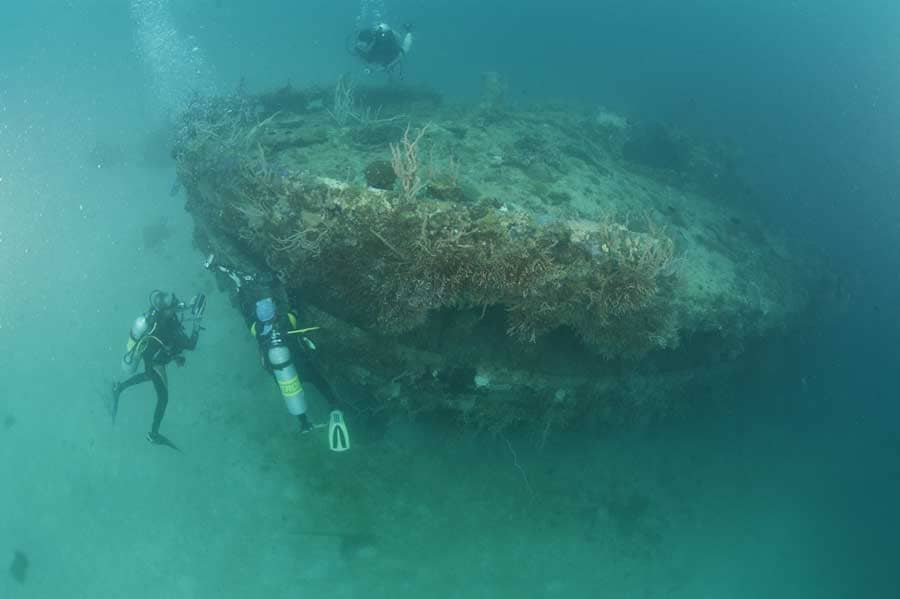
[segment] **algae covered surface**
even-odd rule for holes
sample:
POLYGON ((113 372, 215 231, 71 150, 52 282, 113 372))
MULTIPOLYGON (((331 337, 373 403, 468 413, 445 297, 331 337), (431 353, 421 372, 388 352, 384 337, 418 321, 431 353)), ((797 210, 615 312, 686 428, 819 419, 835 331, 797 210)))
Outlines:
POLYGON ((323 327, 315 339, 327 374, 365 391, 360 410, 445 411, 467 425, 499 431, 520 423, 547 434, 582 414, 597 422, 654 420, 680 408, 678 397, 741 367, 737 358, 748 344, 788 327, 806 310, 819 265, 792 252, 790 243, 766 230, 753 210, 753 191, 738 177, 731 150, 660 124, 635 123, 603 109, 556 105, 510 106, 496 90, 498 76, 487 76, 480 103, 449 105, 433 91, 395 85, 357 88, 343 79, 333 88, 282 89, 257 95, 237 94, 195 104, 181 122, 175 155, 199 249, 244 270, 275 272, 307 324, 323 327))

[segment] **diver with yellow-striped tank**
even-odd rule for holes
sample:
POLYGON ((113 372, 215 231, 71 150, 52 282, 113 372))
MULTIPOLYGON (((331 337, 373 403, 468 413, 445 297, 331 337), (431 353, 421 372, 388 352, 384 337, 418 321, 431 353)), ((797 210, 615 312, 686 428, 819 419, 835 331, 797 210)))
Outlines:
POLYGON ((315 366, 310 355, 317 347, 305 334, 319 327, 298 328, 296 315, 288 309, 289 301, 283 285, 274 275, 266 272, 252 274, 239 271, 216 261, 214 255, 210 255, 204 263, 204 267, 229 279, 236 287, 239 308, 251 333, 258 342, 261 365, 272 374, 279 387, 288 412, 297 419, 302 434, 320 427, 309 420, 306 394, 301 380, 312 383, 328 402, 331 410, 327 426, 329 446, 332 451, 347 451, 350 446, 349 434, 341 411, 337 408, 339 399, 332 387, 315 366))
POLYGON ((135 320, 131 328, 122 362, 122 371, 130 377, 123 381, 113 383, 111 412, 114 423, 117 414, 121 393, 127 388, 148 381, 152 382, 157 397, 151 429, 147 436, 148 441, 154 444, 167 446, 177 450, 177 446, 159 431, 168 403, 168 383, 165 365, 174 361, 179 367, 185 364, 184 350, 195 350, 198 341, 201 324, 206 305, 206 297, 199 293, 189 303, 182 302, 172 293, 155 290, 149 296, 149 309, 135 320), (192 332, 189 337, 184 328, 185 316, 188 312, 193 323, 192 332), (141 363, 145 364, 143 372, 136 372, 141 363))

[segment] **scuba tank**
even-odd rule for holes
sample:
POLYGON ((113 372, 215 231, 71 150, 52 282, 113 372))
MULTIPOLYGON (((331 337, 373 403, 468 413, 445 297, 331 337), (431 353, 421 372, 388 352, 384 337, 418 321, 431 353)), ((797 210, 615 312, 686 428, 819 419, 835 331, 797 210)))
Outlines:
POLYGON ((273 331, 268 343, 267 357, 289 413, 297 417, 307 412, 307 403, 301 382, 291 358, 291 352, 279 334, 273 331))
POLYGON ((139 366, 146 343, 147 336, 151 335, 155 329, 156 323, 146 315, 140 315, 134 322, 130 331, 129 338, 126 343, 126 350, 122 358, 121 365, 123 373, 128 376, 133 375, 139 366))
POLYGON ((149 301, 150 306, 147 312, 137 318, 132 325, 124 354, 121 361, 122 372, 127 376, 133 375, 139 366, 148 343, 153 339, 163 346, 162 342, 154 336, 161 314, 169 313, 172 318, 177 318, 180 325, 183 321, 183 313, 189 310, 194 321, 195 333, 201 328, 200 324, 204 315, 207 301, 205 294, 199 293, 193 297, 189 305, 182 302, 172 293, 168 293, 158 290, 150 292, 149 301))
POLYGON ((167 294, 159 290, 153 290, 149 296, 149 310, 137 318, 132 325, 126 345, 126 350, 121 361, 122 372, 127 376, 133 375, 139 366, 148 342, 156 330, 157 324, 157 318, 160 309, 174 304, 176 300, 174 294, 167 294))
POLYGON ((160 310, 176 306, 177 300, 174 294, 169 294, 157 289, 151 292, 148 298, 150 307, 147 312, 136 318, 131 328, 128 341, 126 343, 126 350, 122 358, 121 363, 123 374, 130 376, 134 374, 139 366, 148 342, 156 330, 158 317, 160 310))

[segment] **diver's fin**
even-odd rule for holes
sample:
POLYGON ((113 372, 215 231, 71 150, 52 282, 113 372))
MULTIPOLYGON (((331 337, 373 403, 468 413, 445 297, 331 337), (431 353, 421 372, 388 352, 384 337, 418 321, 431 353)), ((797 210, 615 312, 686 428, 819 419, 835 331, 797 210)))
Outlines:
POLYGON ((111 415, 112 423, 115 424, 118 409, 119 401, 122 390, 121 385, 117 382, 113 382, 111 390, 111 401, 109 406, 111 415))
POLYGON ((165 446, 170 448, 176 451, 181 452, 181 450, 169 439, 163 435, 159 433, 147 433, 147 439, 151 444, 165 446))
POLYGON ((301 436, 329 426, 328 424, 320 423, 314 423, 308 428, 301 428, 300 432, 301 436))
POLYGON ((339 410, 334 410, 330 413, 328 429, 329 446, 330 450, 337 452, 342 452, 350 449, 350 439, 348 430, 346 426, 342 412, 339 410))

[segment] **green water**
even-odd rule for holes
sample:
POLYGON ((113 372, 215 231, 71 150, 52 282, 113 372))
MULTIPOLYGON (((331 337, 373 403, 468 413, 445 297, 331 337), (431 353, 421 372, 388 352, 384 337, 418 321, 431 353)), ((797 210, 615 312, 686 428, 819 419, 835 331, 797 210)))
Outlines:
MULTIPOLYGON (((644 429, 618 428, 555 432, 543 444, 530 433, 476 434, 449 423, 397 414, 347 410, 354 448, 343 454, 329 452, 324 435, 298 435, 240 317, 200 264, 182 194, 172 195, 173 165, 148 165, 142 146, 164 113, 190 94, 190 84, 232 89, 243 74, 255 88, 292 80, 331 81, 355 65, 340 45, 360 7, 335 4, 188 2, 175 4, 176 47, 193 55, 173 67, 171 54, 148 55, 132 7, 162 2, 40 2, 7 7, 0 29, 0 598, 16 598, 467 598, 523 597, 702 598, 890 597, 895 595, 899 440, 896 422, 896 214, 884 215, 880 198, 894 198, 891 134, 895 59, 880 34, 807 19, 803 3, 791 3, 790 35, 760 14, 755 36, 730 37, 747 53, 723 58, 717 74, 745 82, 701 93, 714 54, 695 29, 686 49, 667 11, 560 7, 551 22, 559 50, 531 60, 532 23, 544 23, 545 6, 390 6, 390 14, 411 14, 425 34, 406 76, 465 96, 486 69, 504 67, 523 98, 548 81, 572 85, 543 91, 689 121, 763 131, 747 144, 774 161, 756 174, 794 178, 794 186, 765 205, 776 229, 793 231, 796 242, 828 248, 834 270, 848 273, 845 292, 851 308, 842 319, 806 322, 788 340, 774 339, 755 354, 748 379, 710 386, 692 415, 644 429), (128 390, 113 426, 107 399, 132 320, 146 309, 147 295, 155 287, 210 296, 204 333, 184 368, 169 367, 170 403, 162 431, 184 450, 180 453, 145 442, 155 399, 149 384, 128 390), (865 39, 865 65, 847 74, 815 70, 821 37, 845 40, 828 48, 838 54, 865 39), (847 138, 801 137, 815 113, 847 138), (835 78, 816 95, 788 85, 797 75, 835 78), (595 33, 608 20, 613 49, 594 50, 595 33), (772 65, 785 65, 781 86, 764 87, 753 73, 782 73, 772 65), (166 235, 158 244, 144 237, 148 224, 166 235), (639 76, 652 58, 658 80, 639 76), (611 73, 591 86, 587 70, 611 73), (793 54, 771 40, 797 40, 793 54), (754 54, 756 40, 778 59, 754 54)), ((678 6, 677 17, 698 25, 709 13, 701 7, 678 6)), ((313 415, 321 420, 326 410, 313 391, 313 415)))

